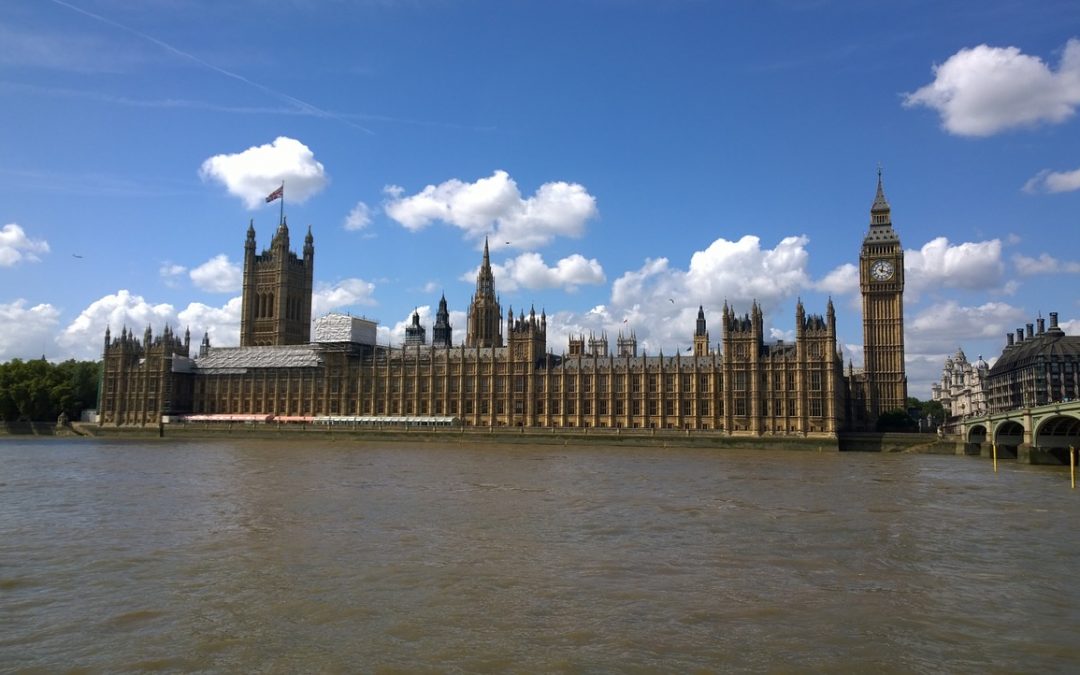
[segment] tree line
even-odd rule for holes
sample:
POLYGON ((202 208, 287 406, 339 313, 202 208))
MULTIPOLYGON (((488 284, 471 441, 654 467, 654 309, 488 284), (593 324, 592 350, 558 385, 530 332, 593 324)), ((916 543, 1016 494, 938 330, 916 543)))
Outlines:
POLYGON ((61 413, 66 413, 69 419, 77 421, 83 409, 95 408, 97 403, 100 369, 100 362, 70 360, 59 363, 51 363, 44 359, 26 360, 14 359, 0 365, 0 419, 5 422, 24 421, 55 421, 61 413))

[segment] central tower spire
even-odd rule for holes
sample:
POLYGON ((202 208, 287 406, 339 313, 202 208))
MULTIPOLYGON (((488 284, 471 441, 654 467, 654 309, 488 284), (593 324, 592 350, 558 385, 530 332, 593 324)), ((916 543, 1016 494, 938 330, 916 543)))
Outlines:
POLYGON ((468 309, 466 347, 503 347, 503 340, 501 330, 502 313, 494 288, 494 279, 490 261, 488 240, 485 236, 482 263, 478 272, 476 291, 468 309))

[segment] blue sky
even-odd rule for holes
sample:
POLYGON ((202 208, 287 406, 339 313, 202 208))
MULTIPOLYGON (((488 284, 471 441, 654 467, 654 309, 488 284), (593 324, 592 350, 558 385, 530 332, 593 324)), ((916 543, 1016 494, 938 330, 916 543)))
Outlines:
POLYGON ((105 327, 190 327, 196 341, 208 330, 215 346, 236 345, 239 325, 239 260, 249 219, 265 246, 278 222, 278 205, 261 199, 285 179, 286 213, 296 249, 310 224, 316 242, 316 312, 346 311, 379 319, 384 342, 397 342, 414 307, 429 325, 440 293, 445 292, 459 341, 485 234, 489 236, 502 305, 548 311, 550 350, 565 350, 567 333, 635 331, 644 350, 669 353, 690 346, 698 304, 705 305, 714 344, 720 339, 718 313, 725 299, 742 313, 757 298, 775 338, 791 338, 797 298, 816 314, 834 297, 841 343, 858 366, 862 333, 854 271, 881 164, 895 225, 907 252, 907 351, 912 393, 926 398, 946 356, 962 346, 970 357, 998 355, 1006 332, 1055 310, 1068 333, 1080 334, 1080 3, 1044 2, 583 0, 561 2, 409 1, 9 0, 0 17, 0 357, 97 358, 105 327))

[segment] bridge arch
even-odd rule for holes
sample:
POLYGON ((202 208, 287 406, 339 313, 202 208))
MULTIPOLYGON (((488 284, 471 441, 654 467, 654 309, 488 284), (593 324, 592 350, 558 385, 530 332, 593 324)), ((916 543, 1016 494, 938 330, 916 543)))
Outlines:
POLYGON ((1038 423, 1032 436, 1033 444, 1041 450, 1049 453, 1063 463, 1068 463, 1067 451, 1070 446, 1080 448, 1080 417, 1067 414, 1054 414, 1041 419, 1038 423))
POLYGON ((1024 442, 1025 429, 1022 423, 1016 420, 1002 420, 996 427, 994 431, 993 440, 997 447, 998 456, 1012 457, 1014 458, 1018 456, 1018 449, 1024 442))
POLYGON ((968 431, 967 437, 966 441, 970 443, 986 443, 988 434, 986 424, 974 424, 968 431))

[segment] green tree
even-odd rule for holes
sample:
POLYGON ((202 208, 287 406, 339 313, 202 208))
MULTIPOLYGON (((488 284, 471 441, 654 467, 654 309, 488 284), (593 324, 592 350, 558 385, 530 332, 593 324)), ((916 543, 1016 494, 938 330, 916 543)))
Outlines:
POLYGON ((55 420, 63 411, 72 419, 77 419, 83 409, 91 408, 96 404, 100 367, 100 363, 69 360, 58 364, 53 364, 43 359, 25 361, 15 359, 0 365, 0 419, 7 421, 44 421, 55 420))
POLYGON ((880 414, 876 424, 876 430, 880 432, 913 432, 918 430, 918 423, 910 416, 906 410, 894 410, 880 414))

